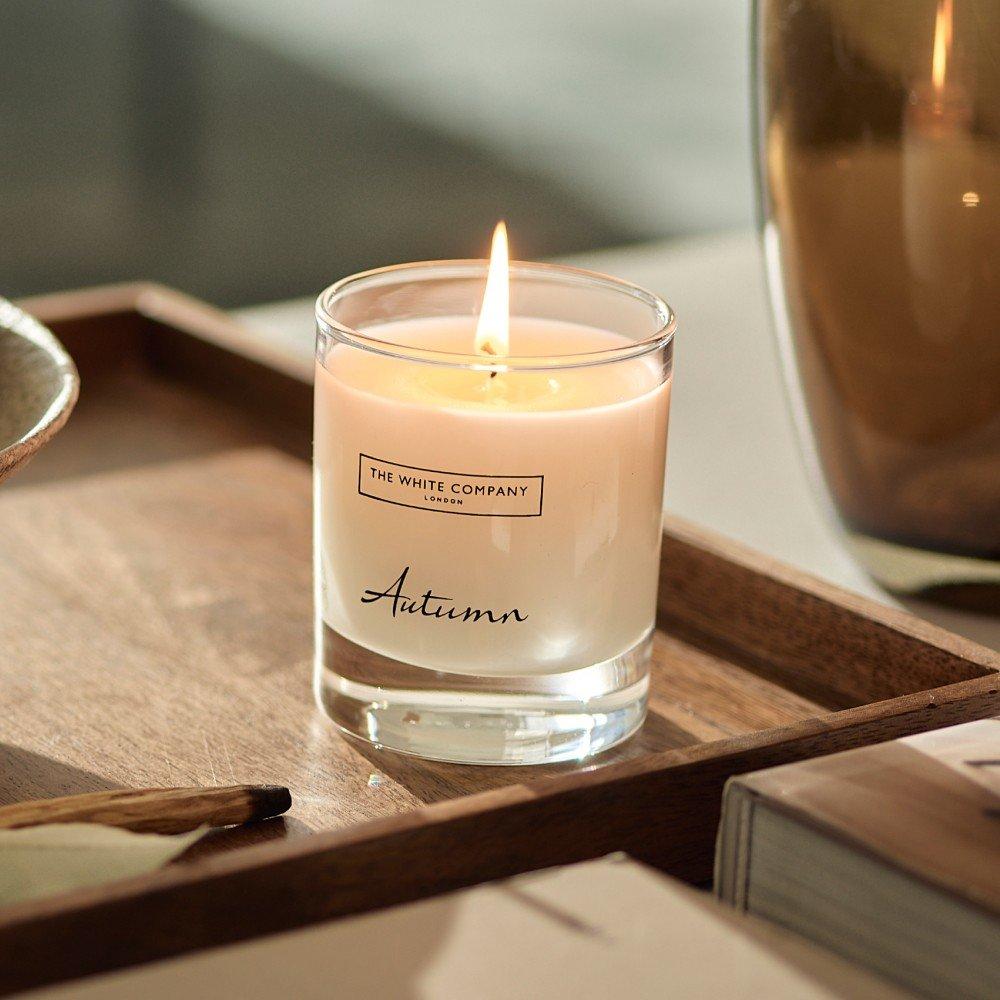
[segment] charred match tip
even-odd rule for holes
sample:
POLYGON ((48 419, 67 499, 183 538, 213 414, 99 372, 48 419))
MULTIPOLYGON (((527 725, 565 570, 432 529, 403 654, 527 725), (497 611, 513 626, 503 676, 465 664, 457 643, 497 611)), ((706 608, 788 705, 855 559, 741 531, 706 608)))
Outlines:
POLYGON ((252 786, 251 793, 251 800, 254 819, 263 819, 279 815, 288 811, 292 802, 290 791, 287 787, 272 785, 252 786))

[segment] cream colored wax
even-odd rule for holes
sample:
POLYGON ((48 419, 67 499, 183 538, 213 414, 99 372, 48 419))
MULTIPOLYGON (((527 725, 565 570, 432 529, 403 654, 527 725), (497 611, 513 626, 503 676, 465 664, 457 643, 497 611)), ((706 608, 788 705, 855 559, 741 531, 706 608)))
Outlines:
MULTIPOLYGON (((403 360, 337 344, 317 368, 315 446, 317 527, 323 586, 319 604, 326 624, 346 638, 398 661, 446 672, 496 675, 547 674, 587 667, 611 659, 641 641, 653 625, 659 554, 669 386, 650 357, 588 367, 490 373, 403 360)), ((628 346, 630 342, 616 334, 566 323, 511 316, 511 356, 578 354, 628 346)), ((365 336, 424 349, 470 354, 475 330, 474 316, 398 321, 364 331, 365 336)))

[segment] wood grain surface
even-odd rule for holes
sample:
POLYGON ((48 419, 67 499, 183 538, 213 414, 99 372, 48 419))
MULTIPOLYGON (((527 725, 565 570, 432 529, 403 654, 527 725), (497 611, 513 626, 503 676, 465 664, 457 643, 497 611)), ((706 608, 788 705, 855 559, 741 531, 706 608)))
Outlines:
MULTIPOLYGON (((107 787, 247 783, 288 784, 295 800, 287 819, 269 824, 268 836, 347 826, 433 802, 538 777, 538 768, 487 768, 425 763, 345 740, 314 706, 311 691, 312 650, 309 468, 269 450, 250 450, 113 472, 0 494, 0 519, 5 527, 5 546, 0 558, 0 592, 8 597, 0 625, 0 643, 7 682, 0 691, 4 743, 0 803, 107 787)), ((823 712, 823 707, 730 660, 664 633, 656 636, 650 719, 640 736, 597 761, 596 767, 710 739, 781 725, 823 712)), ((576 768, 566 765, 544 770, 562 773, 576 768)), ((262 831, 229 834, 233 841, 262 831)))
POLYGON ((309 424, 311 388, 260 360, 239 356, 241 331, 221 314, 166 289, 130 286, 48 298, 32 305, 75 355, 84 385, 75 416, 49 449, 0 492, 0 803, 123 787, 244 783, 287 784, 295 802, 287 817, 213 835, 163 872, 0 911, 0 946, 20 960, 0 981, 1 993, 411 899, 486 880, 622 850, 694 882, 709 878, 723 782, 733 774, 1000 713, 1000 656, 906 615, 834 588, 688 524, 667 521, 649 719, 637 737, 591 763, 543 768, 479 768, 423 762, 345 740, 313 705, 312 694, 309 424), (289 841, 247 846, 249 839, 289 841))

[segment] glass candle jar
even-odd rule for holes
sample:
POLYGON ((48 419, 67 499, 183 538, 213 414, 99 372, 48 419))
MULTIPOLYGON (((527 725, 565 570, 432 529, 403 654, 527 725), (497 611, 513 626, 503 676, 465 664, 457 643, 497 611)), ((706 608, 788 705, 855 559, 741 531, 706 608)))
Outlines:
POLYGON ((674 317, 665 302, 640 288, 602 275, 552 265, 513 263, 509 272, 510 354, 496 357, 474 351, 477 315, 488 271, 485 260, 404 264, 353 276, 330 287, 318 298, 314 445, 317 632, 316 689, 320 705, 343 730, 376 744, 435 759, 490 764, 525 764, 584 758, 628 738, 644 721, 657 587, 674 317))

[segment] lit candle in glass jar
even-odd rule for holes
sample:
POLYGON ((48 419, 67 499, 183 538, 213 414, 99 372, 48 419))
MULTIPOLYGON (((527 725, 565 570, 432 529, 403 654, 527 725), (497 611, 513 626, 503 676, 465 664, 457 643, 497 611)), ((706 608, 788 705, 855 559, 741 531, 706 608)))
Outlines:
POLYGON ((485 763, 524 763, 580 757, 620 742, 641 724, 645 709, 649 641, 655 615, 673 318, 659 298, 616 280, 556 266, 516 264, 509 278, 505 232, 498 226, 491 260, 405 265, 357 276, 332 287, 319 300, 315 438, 318 635, 317 687, 321 703, 340 726, 375 742, 426 756, 485 763))

